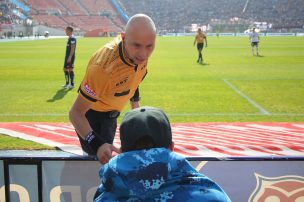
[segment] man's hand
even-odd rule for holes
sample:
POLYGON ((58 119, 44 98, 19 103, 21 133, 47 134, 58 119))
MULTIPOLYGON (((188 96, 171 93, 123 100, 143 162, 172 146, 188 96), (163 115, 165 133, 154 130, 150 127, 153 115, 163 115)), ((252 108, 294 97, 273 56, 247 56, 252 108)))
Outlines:
POLYGON ((98 148, 97 153, 96 155, 99 161, 103 164, 109 163, 108 162, 112 157, 112 153, 113 151, 119 154, 120 152, 121 154, 120 149, 119 149, 113 145, 111 144, 106 143, 102 145, 98 148))

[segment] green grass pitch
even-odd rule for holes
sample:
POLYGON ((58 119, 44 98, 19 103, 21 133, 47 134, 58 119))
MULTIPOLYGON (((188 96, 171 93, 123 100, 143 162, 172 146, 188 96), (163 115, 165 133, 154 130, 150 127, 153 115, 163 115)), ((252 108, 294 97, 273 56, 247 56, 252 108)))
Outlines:
MULTIPOLYGON (((149 73, 140 87, 141 93, 141 104, 163 108, 169 116, 171 122, 290 122, 304 122, 304 37, 261 37, 260 48, 261 57, 252 56, 251 48, 247 37, 208 37, 208 47, 203 50, 204 64, 196 64, 197 54, 196 47, 193 46, 194 37, 158 37, 155 50, 149 61, 149 73)), ((61 85, 65 83, 62 69, 65 51, 66 39, 46 39, 48 40, 25 41, 0 43, 0 107, 0 122, 68 122, 68 112, 77 95, 77 87, 71 90, 62 89, 61 85)), ((90 57, 96 50, 112 38, 78 38, 77 44, 75 68, 76 86, 80 84, 90 57)), ((124 111, 129 110, 129 105, 124 111)))

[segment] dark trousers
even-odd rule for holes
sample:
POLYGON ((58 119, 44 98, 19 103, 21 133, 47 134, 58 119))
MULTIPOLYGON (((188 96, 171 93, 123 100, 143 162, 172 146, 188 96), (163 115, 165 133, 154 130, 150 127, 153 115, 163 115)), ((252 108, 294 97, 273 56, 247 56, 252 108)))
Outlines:
MULTIPOLYGON (((112 144, 114 139, 117 125, 117 117, 115 118, 110 118, 106 112, 101 112, 95 111, 91 109, 87 111, 86 116, 87 119, 91 127, 96 134, 100 136, 98 137, 103 140, 103 142, 107 143, 112 144)), ((81 146, 83 150, 84 151, 90 155, 95 155, 95 154, 86 141, 81 138, 77 132, 76 132, 80 141, 81 146)))
POLYGON ((202 52, 204 45, 204 43, 197 43, 197 49, 199 53, 198 57, 198 61, 201 60, 202 61, 203 60, 202 56, 202 52))

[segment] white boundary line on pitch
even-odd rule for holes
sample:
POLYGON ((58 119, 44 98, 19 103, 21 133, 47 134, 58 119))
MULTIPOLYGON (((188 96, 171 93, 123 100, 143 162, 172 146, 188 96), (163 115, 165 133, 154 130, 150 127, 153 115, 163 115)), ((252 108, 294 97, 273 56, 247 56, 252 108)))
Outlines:
POLYGON ((249 97, 241 91, 235 86, 228 81, 227 79, 223 79, 224 82, 231 88, 236 92, 242 97, 245 99, 256 108, 260 111, 261 114, 266 115, 271 115, 271 113, 270 113, 261 106, 254 101, 249 97))

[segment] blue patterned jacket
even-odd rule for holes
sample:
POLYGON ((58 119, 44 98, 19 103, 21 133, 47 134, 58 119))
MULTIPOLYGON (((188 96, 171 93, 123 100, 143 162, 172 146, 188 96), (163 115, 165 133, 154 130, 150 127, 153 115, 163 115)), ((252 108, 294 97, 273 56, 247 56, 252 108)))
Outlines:
POLYGON ((230 202, 229 198, 223 190, 212 180, 196 171, 185 158, 165 148, 155 148, 147 150, 142 150, 127 152, 118 155, 111 159, 108 164, 104 165, 100 170, 101 183, 95 195, 95 202, 112 201, 123 202, 170 202, 197 202, 201 201, 212 202, 230 202))

